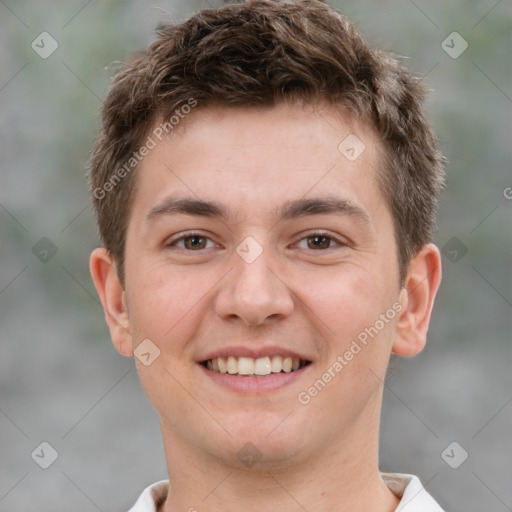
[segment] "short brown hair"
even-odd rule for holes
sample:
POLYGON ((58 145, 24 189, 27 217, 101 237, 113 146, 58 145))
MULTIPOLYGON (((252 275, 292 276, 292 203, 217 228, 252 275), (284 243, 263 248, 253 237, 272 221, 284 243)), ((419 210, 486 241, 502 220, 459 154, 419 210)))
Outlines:
POLYGON ((155 124, 176 114, 193 100, 199 107, 215 105, 228 108, 234 106, 271 105, 286 101, 304 103, 324 101, 347 110, 353 115, 372 126, 379 136, 384 150, 383 168, 377 175, 393 216, 398 250, 401 282, 405 277, 409 261, 425 243, 430 241, 435 224, 438 194, 443 184, 444 159, 439 149, 437 140, 422 110, 426 90, 419 78, 399 64, 394 55, 372 47, 366 43, 346 17, 318 0, 277 1, 251 0, 247 2, 198 12, 183 23, 160 28, 158 40, 145 51, 136 55, 116 73, 102 109, 102 129, 96 141, 89 165, 90 187, 102 241, 117 263, 120 280, 124 282, 123 260, 126 233, 135 180, 138 152, 155 124))

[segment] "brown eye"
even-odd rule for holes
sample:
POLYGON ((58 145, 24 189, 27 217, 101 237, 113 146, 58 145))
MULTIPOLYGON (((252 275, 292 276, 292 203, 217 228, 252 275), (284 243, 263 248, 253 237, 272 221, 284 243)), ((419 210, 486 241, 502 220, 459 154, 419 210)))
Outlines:
POLYGON ((308 248, 313 249, 326 249, 330 247, 331 242, 331 238, 327 236, 323 235, 313 235, 315 236, 311 236, 307 237, 308 243, 308 248))
POLYGON ((195 235, 193 236, 189 236, 182 239, 184 243, 184 247, 187 249, 193 250, 198 249, 203 249, 206 247, 207 239, 206 237, 198 236, 199 235, 195 235))
POLYGON ((325 251, 331 249, 344 249, 348 244, 343 238, 339 238, 332 235, 326 231, 314 231, 303 237, 295 246, 303 250, 325 251))
POLYGON ((178 238, 173 241, 166 244, 167 248, 177 248, 183 251, 193 251, 197 252, 204 249, 210 249, 216 245, 212 241, 208 236, 204 236, 200 233, 193 233, 193 232, 184 235, 178 238))

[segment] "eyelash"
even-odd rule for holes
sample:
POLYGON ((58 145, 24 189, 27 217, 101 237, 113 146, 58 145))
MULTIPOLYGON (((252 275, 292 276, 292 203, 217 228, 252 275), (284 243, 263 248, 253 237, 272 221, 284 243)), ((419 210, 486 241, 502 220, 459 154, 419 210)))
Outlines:
MULTIPOLYGON (((342 247, 350 245, 348 243, 340 240, 333 236, 329 232, 323 231, 314 231, 303 237, 298 241, 300 242, 305 239, 317 237, 323 237, 327 238, 331 241, 335 242, 338 246, 342 247)), ((206 239, 211 241, 211 239, 201 233, 197 232, 190 232, 182 235, 178 238, 166 244, 166 247, 176 247, 178 242, 184 241, 185 239, 197 237, 206 239)), ((183 247, 179 247, 179 249, 189 252, 199 252, 206 249, 200 249, 196 251, 187 249, 183 247)), ((318 249, 318 251, 324 251, 335 247, 329 247, 326 249, 318 249)))

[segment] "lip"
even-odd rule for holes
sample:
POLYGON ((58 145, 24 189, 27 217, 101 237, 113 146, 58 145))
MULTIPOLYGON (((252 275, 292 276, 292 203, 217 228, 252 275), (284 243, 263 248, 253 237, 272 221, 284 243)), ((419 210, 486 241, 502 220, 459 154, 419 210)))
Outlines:
POLYGON ((254 375, 248 376, 244 376, 225 374, 219 373, 208 369, 200 363, 198 365, 201 370, 210 379, 218 385, 241 394, 261 394, 276 391, 295 382, 306 374, 312 365, 311 363, 297 370, 286 373, 282 372, 265 376, 254 375))
POLYGON ((284 357, 290 357, 310 361, 313 359, 303 354, 288 350, 278 346, 262 346, 258 347, 240 346, 232 346, 230 347, 223 347, 202 357, 198 362, 202 363, 208 360, 220 357, 227 357, 231 356, 236 357, 248 357, 256 359, 263 357, 270 357, 277 355, 284 357))

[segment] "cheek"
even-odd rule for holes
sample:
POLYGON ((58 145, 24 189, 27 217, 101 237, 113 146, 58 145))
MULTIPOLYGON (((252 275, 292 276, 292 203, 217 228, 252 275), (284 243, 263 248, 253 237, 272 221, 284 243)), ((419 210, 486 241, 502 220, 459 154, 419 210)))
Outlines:
POLYGON ((351 416, 355 419, 362 411, 367 403, 377 403, 372 401, 378 393, 387 368, 396 322, 396 311, 392 308, 393 296, 381 279, 376 279, 377 272, 367 268, 344 273, 340 268, 335 274, 315 280, 309 289, 304 289, 304 302, 314 314, 312 318, 328 344, 328 351, 317 371, 311 378, 304 392, 311 399, 312 409, 317 415, 327 414, 330 418, 334 411, 339 415, 334 422, 337 428, 342 428, 344 420, 351 416), (387 313, 387 317, 380 319, 387 313))
POLYGON ((321 334, 327 350, 315 379, 321 377, 324 372, 332 372, 324 376, 330 383, 320 402, 325 403, 334 400, 343 408, 349 407, 345 400, 352 396, 369 396, 379 385, 379 376, 383 377, 386 370, 395 330, 396 319, 395 312, 392 308, 394 290, 379 277, 380 269, 354 267, 350 269, 341 267, 335 270, 331 270, 323 275, 316 273, 315 279, 308 280, 303 277, 301 298, 307 307, 304 311, 312 311, 311 320, 321 334), (387 317, 380 319, 388 313, 387 317))
POLYGON ((180 339, 185 339, 185 334, 190 332, 199 315, 203 314, 208 301, 208 293, 214 286, 216 282, 216 273, 205 268, 192 271, 190 267, 171 267, 166 263, 144 265, 141 259, 141 264, 131 268, 131 276, 137 276, 134 280, 127 282, 127 289, 130 300, 130 319, 132 331, 136 333, 139 338, 147 337, 153 340, 160 346, 179 343, 180 339))
POLYGON ((126 282, 130 308, 130 323, 134 345, 138 345, 143 340, 148 339, 155 344, 159 351, 158 355, 150 365, 146 366, 136 358, 136 364, 141 384, 149 400, 158 411, 173 411, 173 415, 165 419, 170 425, 179 425, 179 418, 187 417, 190 412, 190 398, 184 390, 192 388, 188 381, 190 372, 194 364, 190 359, 187 347, 188 340, 193 339, 198 320, 204 315, 204 302, 200 300, 211 287, 210 280, 202 281, 202 273, 190 272, 190 268, 173 268, 171 273, 170 265, 158 264, 145 264, 141 257, 139 265, 131 265, 129 276, 137 276, 126 282))
POLYGON ((375 284, 376 280, 372 273, 371 269, 353 266, 350 268, 339 267, 326 269, 323 273, 316 271, 308 276, 304 272, 298 278, 298 294, 301 300, 317 317, 325 326, 330 338, 346 340, 368 325, 369 321, 375 321, 383 304, 382 290, 377 290, 375 284))

